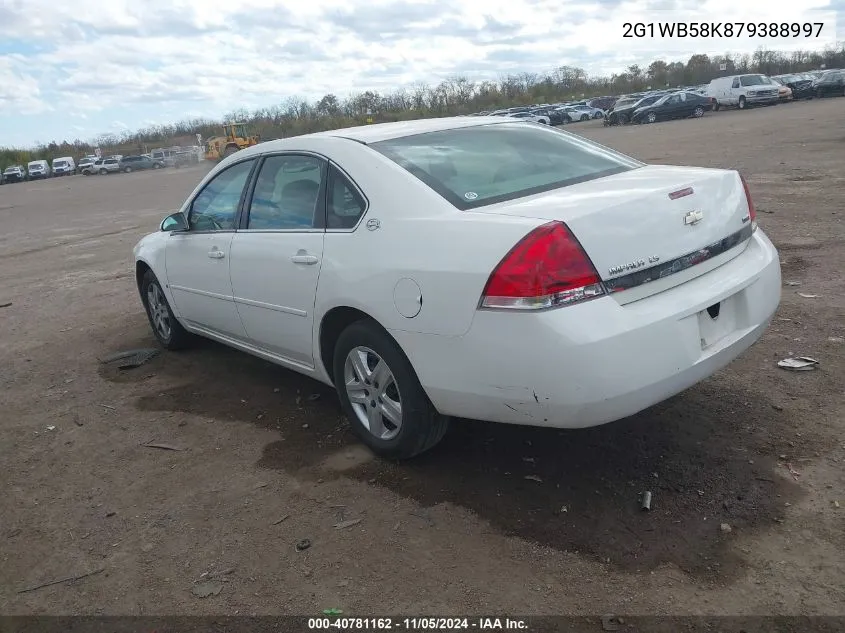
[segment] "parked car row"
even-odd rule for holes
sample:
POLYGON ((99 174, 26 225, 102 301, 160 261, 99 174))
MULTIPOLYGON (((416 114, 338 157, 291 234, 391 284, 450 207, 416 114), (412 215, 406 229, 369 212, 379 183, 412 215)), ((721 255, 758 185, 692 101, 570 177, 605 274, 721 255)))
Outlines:
POLYGON ((624 125, 630 123, 654 123, 660 120, 694 117, 699 118, 707 111, 713 108, 714 102, 710 97, 703 95, 694 88, 656 91, 622 96, 613 106, 605 116, 603 125, 624 125))
MULTIPOLYGON (((499 116, 531 121, 538 123, 555 126, 594 119, 602 119, 606 112, 601 108, 587 101, 573 102, 551 104, 536 104, 528 106, 520 106, 490 111, 484 111, 476 113, 470 116, 499 116)), ((611 97, 601 99, 615 99, 611 97)))
POLYGON ((732 107, 740 109, 762 105, 772 105, 803 99, 809 99, 830 96, 845 96, 845 71, 837 68, 811 73, 801 73, 781 75, 772 77, 757 73, 719 77, 704 85, 653 91, 622 96, 610 107, 604 118, 604 125, 622 125, 630 123, 652 123, 663 120, 703 116, 706 111, 732 107))
POLYGON ((26 166, 20 165, 9 166, 0 175, 0 184, 77 174, 88 175, 106 175, 112 173, 138 171, 168 167, 178 167, 199 163, 201 159, 201 148, 177 148, 157 149, 147 154, 134 155, 130 156, 116 155, 101 157, 90 155, 80 158, 78 162, 72 157, 63 157, 54 159, 51 164, 42 159, 29 162, 26 166))

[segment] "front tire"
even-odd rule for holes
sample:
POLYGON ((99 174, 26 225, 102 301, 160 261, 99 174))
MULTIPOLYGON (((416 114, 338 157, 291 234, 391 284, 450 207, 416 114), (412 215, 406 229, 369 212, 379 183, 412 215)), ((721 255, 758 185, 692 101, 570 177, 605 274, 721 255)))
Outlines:
POLYGON ((335 347, 333 362, 333 376, 340 401, 356 436, 376 454, 389 459, 399 460, 408 459, 433 448, 444 436, 448 427, 449 418, 437 412, 422 387, 410 362, 393 338, 373 321, 363 320, 349 325, 341 334, 335 347))
POLYGON ((699 118, 703 116, 704 114, 704 108, 701 106, 697 106, 694 111, 693 113, 694 117, 699 118))
POLYGON ((650 112, 647 114, 646 121, 649 123, 655 123, 657 120, 657 116, 655 112, 650 112))
POLYGON ((740 96, 738 102, 738 107, 741 111, 742 110, 746 109, 747 105, 747 104, 745 96, 740 96))
POLYGON ((108 173, 109 172, 105 169, 100 169, 99 172, 100 175, 107 175, 108 173))
POLYGON ((176 350, 183 349, 189 346, 191 342, 191 335, 178 321, 174 315, 158 280, 152 271, 148 270, 143 277, 140 288, 142 300, 154 335, 160 344, 168 350, 176 350))
POLYGON ((127 174, 132 172, 132 168, 131 167, 128 167, 124 168, 124 173, 128 173, 127 174))

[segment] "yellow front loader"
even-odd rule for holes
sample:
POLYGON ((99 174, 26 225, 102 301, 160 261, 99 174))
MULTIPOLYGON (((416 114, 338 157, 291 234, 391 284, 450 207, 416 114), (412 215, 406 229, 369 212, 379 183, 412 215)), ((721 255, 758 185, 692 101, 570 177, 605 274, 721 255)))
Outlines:
POLYGON ((223 124, 223 136, 214 136, 207 139, 205 149, 205 160, 219 161, 242 149, 258 144, 260 141, 258 134, 253 134, 247 128, 246 124, 240 123, 223 124))

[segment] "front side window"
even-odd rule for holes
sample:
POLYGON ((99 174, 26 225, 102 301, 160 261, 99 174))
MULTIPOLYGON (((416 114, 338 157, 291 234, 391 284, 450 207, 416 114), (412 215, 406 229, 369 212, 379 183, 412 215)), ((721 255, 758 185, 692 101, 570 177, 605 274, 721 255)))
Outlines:
POLYGON ((189 229, 197 231, 234 230, 236 217, 243 191, 253 166, 255 160, 248 160, 236 164, 216 175, 202 190, 193 201, 188 216, 189 229))
POLYGON ((641 167, 642 163, 575 135, 545 126, 529 126, 513 123, 501 123, 432 132, 377 142, 368 145, 392 160, 425 183, 459 209, 469 209, 527 196, 641 167))
POLYGON ((324 161, 313 156, 293 155, 268 156, 264 162, 256 182, 249 209, 247 229, 258 230, 302 230, 309 229, 322 225, 317 220, 318 208, 322 216, 322 210, 318 204, 324 172, 324 161))

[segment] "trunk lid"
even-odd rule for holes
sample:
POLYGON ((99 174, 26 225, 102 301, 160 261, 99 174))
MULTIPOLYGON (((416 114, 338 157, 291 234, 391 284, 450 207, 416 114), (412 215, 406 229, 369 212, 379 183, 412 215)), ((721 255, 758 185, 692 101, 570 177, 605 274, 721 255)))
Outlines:
POLYGON ((564 221, 582 245, 608 289, 622 303, 627 303, 678 285, 707 272, 740 254, 752 231, 749 209, 741 178, 736 171, 690 167, 646 166, 623 173, 566 187, 527 198, 477 209, 484 212, 564 221))

